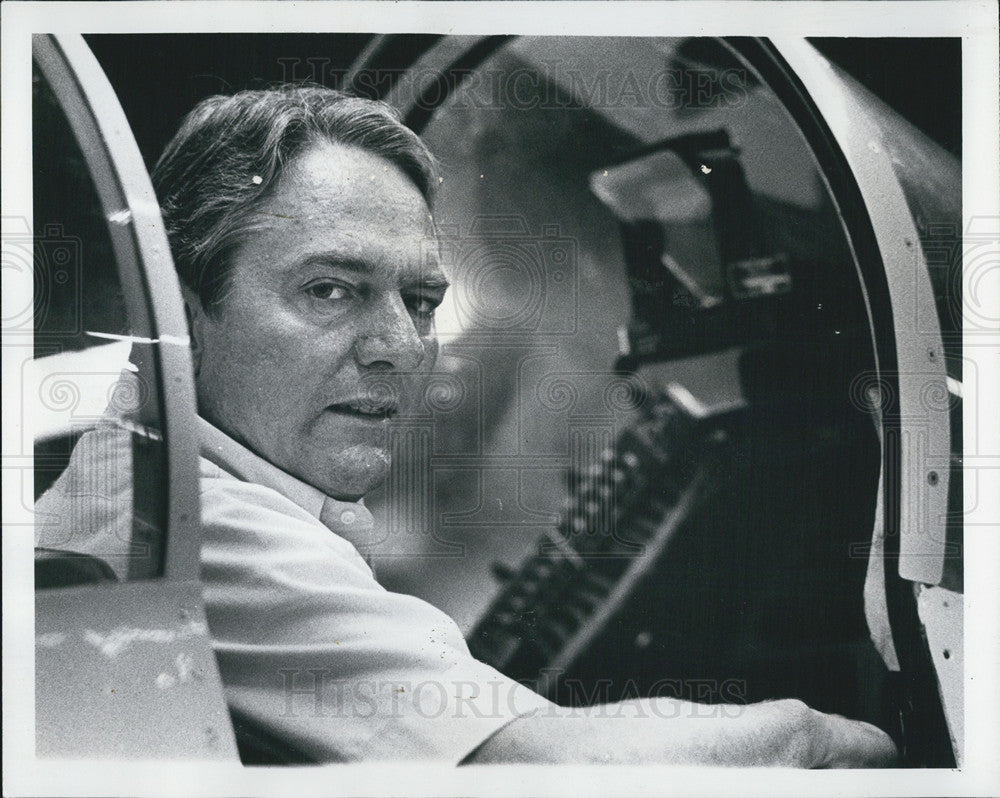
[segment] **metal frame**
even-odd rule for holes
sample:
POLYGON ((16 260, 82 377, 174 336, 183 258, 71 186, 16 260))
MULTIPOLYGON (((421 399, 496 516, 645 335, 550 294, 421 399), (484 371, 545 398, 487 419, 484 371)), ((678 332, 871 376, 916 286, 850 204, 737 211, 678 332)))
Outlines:
POLYGON ((880 389, 897 398, 881 413, 883 458, 879 502, 884 518, 884 551, 871 553, 881 558, 887 618, 900 668, 899 699, 904 736, 903 763, 910 766, 955 767, 956 760, 942 701, 943 683, 939 683, 918 611, 913 582, 939 583, 944 572, 948 469, 945 465, 930 483, 925 472, 928 451, 947 460, 950 453, 950 422, 947 409, 936 411, 924 399, 925 384, 931 380, 947 390, 943 347, 927 266, 904 195, 880 140, 879 130, 866 111, 837 81, 828 62, 805 40, 787 38, 772 42, 757 40, 736 41, 736 50, 758 69, 796 121, 813 150, 843 220, 869 306, 880 389), (931 328, 919 334, 914 328, 918 318, 931 328), (930 496, 918 492, 927 484, 934 489, 930 496))
POLYGON ((895 366, 879 361, 880 380, 888 384, 890 368, 899 405, 886 419, 887 488, 899 488, 892 502, 898 513, 899 547, 899 574, 907 580, 938 585, 943 577, 946 538, 945 529, 949 477, 950 423, 947 408, 936 409, 924 396, 929 386, 937 386, 948 395, 944 350, 926 260, 921 248, 919 236, 876 125, 850 95, 838 89, 825 61, 804 40, 779 40, 774 46, 801 81, 833 133, 858 184, 879 249, 892 308, 891 316, 873 318, 878 340, 891 337, 895 345, 895 366), (929 467, 930 458, 943 458, 943 467, 929 467))
MULTIPOLYGON (((129 315, 132 345, 141 349, 140 377, 156 385, 156 405, 122 422, 138 442, 160 438, 165 464, 163 479, 167 511, 152 503, 162 522, 162 578, 111 581, 35 591, 36 752, 45 756, 162 760, 192 759, 236 761, 237 747, 205 619, 199 576, 201 534, 193 374, 181 297, 155 195, 128 122, 107 78, 81 36, 36 35, 33 57, 62 107, 95 184, 108 227, 129 315), (116 648, 121 628, 141 629, 140 643, 116 648)), ((150 499, 136 490, 134 512, 150 499)))
POLYGON ((198 449, 195 433, 196 406, 188 334, 180 291, 157 202, 147 171, 120 103, 97 60, 81 36, 45 34, 33 38, 33 59, 47 80, 64 111, 93 178, 107 222, 128 310, 134 345, 149 345, 150 362, 140 362, 140 378, 159 386, 156 425, 162 428, 165 457, 166 507, 163 578, 182 581, 199 579, 200 529, 198 479, 198 449))

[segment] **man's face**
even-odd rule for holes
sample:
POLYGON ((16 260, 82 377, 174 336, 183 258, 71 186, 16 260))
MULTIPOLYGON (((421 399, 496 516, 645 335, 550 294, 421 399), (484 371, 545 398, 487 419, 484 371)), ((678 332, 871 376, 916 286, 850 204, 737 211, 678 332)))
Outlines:
POLYGON ((197 311, 192 325, 199 363, 196 381, 200 414, 267 460, 336 499, 358 499, 382 480, 389 464, 387 428, 392 418, 414 406, 438 354, 432 313, 443 298, 447 282, 436 261, 428 208, 420 193, 397 167, 377 156, 355 148, 325 143, 313 146, 288 165, 260 213, 261 228, 246 235, 233 256, 229 289, 214 317, 197 311))

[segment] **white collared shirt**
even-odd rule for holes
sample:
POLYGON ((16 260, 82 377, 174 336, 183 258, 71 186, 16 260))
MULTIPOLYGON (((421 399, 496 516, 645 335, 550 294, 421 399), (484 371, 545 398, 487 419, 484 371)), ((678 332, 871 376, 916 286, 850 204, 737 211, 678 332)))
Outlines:
MULTIPOLYGON (((202 583, 207 619, 228 703, 233 710, 319 761, 440 760, 457 763, 514 718, 553 706, 547 700, 473 658, 455 622, 441 611, 416 597, 385 591, 349 539, 360 541, 374 529, 371 514, 363 504, 336 501, 267 462, 200 418, 201 442, 202 583)), ((82 436, 66 471, 36 505, 36 517, 66 520, 38 527, 36 545, 71 549, 102 557, 123 579, 127 569, 132 499, 131 455, 128 434, 109 424, 82 436), (101 475, 98 490, 93 489, 93 474, 101 475)))

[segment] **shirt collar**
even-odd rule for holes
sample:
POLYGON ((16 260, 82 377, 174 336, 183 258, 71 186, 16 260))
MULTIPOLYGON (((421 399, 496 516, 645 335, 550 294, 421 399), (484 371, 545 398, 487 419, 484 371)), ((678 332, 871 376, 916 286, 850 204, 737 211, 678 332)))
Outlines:
POLYGON ((237 479, 273 489, 305 510, 334 532, 348 539, 358 540, 374 530, 374 522, 370 512, 362 502, 345 502, 327 496, 321 491, 273 465, 250 450, 199 416, 198 421, 201 456, 237 479))

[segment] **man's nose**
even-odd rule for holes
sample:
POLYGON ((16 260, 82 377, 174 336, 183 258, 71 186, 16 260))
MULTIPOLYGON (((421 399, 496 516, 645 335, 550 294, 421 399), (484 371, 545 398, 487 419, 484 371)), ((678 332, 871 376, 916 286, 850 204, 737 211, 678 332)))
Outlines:
POLYGON ((378 307, 374 308, 366 326, 359 336, 355 347, 358 360, 362 366, 390 368, 400 371, 414 371, 420 367, 426 356, 424 345, 407 308, 401 297, 394 297, 380 303, 378 307))

